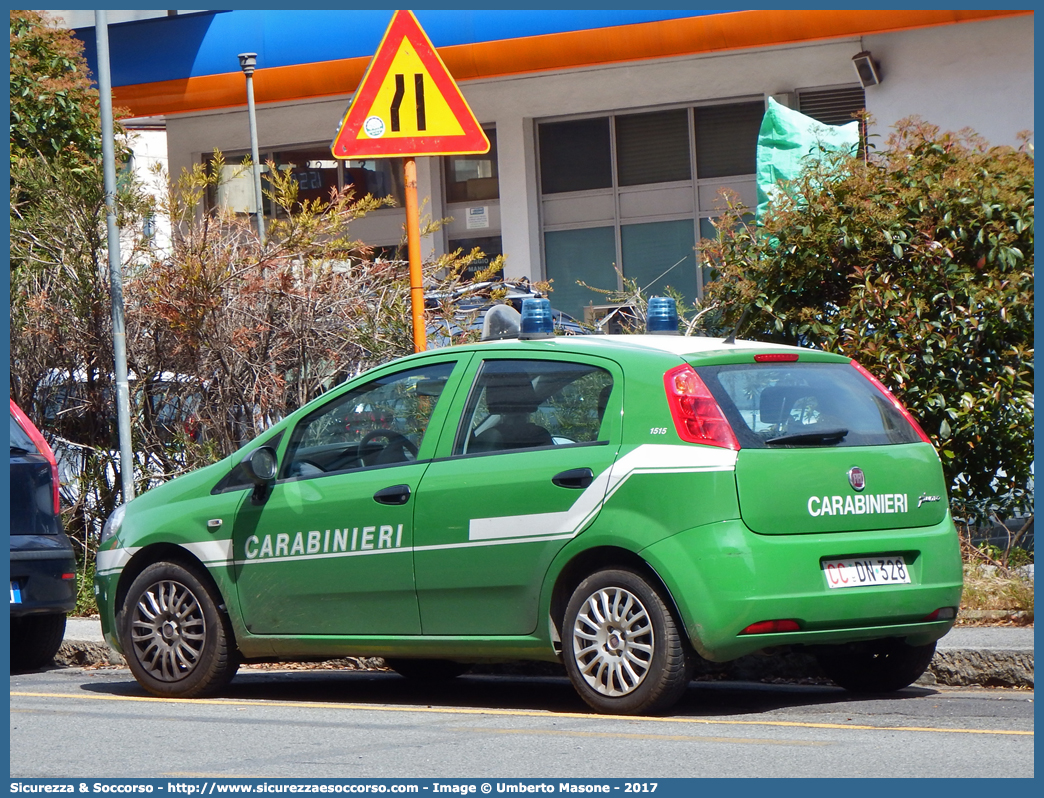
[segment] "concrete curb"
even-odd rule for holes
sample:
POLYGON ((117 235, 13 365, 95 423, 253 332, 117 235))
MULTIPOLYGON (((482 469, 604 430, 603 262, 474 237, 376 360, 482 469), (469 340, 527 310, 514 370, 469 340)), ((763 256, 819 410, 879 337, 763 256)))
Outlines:
MULTIPOLYGON (((985 629, 980 631, 962 630, 953 632, 953 643, 944 638, 927 672, 918 680, 917 685, 976 686, 1034 688, 1034 654, 1032 644, 1032 629, 985 629), (960 645, 976 638, 982 639, 983 645, 960 645)), ((815 683, 828 681, 810 654, 790 653, 779 655, 752 655, 727 663, 701 662, 695 675, 696 679, 815 683)), ((69 667, 126 666, 125 658, 111 649, 86 621, 77 620, 69 625, 66 638, 55 660, 57 665, 69 667)), ((472 669, 474 673, 514 675, 565 675, 562 666, 552 663, 520 663, 480 665, 472 669)))
POLYGON ((125 658, 112 649, 105 642, 100 643, 91 641, 65 639, 54 660, 55 664, 67 667, 87 667, 109 665, 126 665, 125 658))
POLYGON ((1034 653, 1017 650, 991 650, 945 649, 937 651, 928 671, 917 684, 971 685, 1030 688, 1034 688, 1034 653), (931 676, 932 681, 926 681, 931 676))

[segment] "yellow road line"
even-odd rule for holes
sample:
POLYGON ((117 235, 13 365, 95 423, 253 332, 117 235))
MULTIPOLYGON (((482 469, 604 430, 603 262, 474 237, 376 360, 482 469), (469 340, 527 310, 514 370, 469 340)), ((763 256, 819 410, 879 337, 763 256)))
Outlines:
POLYGON ((553 719, 620 720, 636 722, 804 728, 945 733, 962 734, 986 734, 1016 736, 1035 736, 1033 731, 897 726, 877 726, 853 724, 820 723, 765 720, 729 720, 677 717, 635 716, 529 710, 508 710, 368 705, 364 704, 336 704, 313 702, 254 701, 225 699, 168 699, 156 697, 10 691, 10 697, 73 698, 88 700, 119 701, 254 707, 316 708, 361 711, 521 717, 553 719))
POLYGON ((562 730, 522 729, 505 729, 470 727, 450 727, 449 731, 489 734, 506 734, 615 739, 624 739, 660 741, 731 743, 742 744, 796 746, 831 746, 837 743, 825 741, 806 741, 759 738, 745 738, 691 735, 641 734, 633 733, 593 732, 562 730))

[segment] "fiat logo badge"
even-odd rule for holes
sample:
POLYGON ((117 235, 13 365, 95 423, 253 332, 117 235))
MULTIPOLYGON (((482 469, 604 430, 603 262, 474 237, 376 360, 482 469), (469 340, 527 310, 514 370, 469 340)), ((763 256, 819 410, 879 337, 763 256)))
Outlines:
POLYGON ((848 472, 848 480, 853 489, 857 491, 862 491, 865 486, 865 476, 863 471, 858 467, 853 467, 848 472))

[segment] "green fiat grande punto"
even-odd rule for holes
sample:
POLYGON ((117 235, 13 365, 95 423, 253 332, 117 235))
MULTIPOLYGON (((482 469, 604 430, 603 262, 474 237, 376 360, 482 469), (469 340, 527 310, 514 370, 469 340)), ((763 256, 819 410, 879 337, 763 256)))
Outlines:
POLYGON ((541 301, 527 300, 521 327, 488 341, 414 355, 366 372, 301 408, 230 457, 145 493, 112 513, 98 547, 96 588, 104 634, 148 692, 165 697, 211 696, 227 685, 241 663, 379 656, 406 677, 449 678, 482 661, 561 660, 579 696, 600 713, 661 712, 682 696, 698 657, 717 662, 780 647, 810 651, 833 681, 853 691, 893 691, 915 682, 954 623, 962 587, 961 559, 938 454, 913 418, 876 379, 847 357, 811 349, 667 334, 550 337, 541 301))

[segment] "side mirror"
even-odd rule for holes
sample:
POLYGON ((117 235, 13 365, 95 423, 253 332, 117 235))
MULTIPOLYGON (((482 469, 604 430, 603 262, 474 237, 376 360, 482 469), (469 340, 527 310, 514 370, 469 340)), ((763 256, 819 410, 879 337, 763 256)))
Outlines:
POLYGON ((277 455, 274 449, 266 445, 250 452, 242 461, 242 465, 247 475, 255 485, 255 496, 260 491, 265 491, 271 481, 275 479, 278 469, 277 455))

